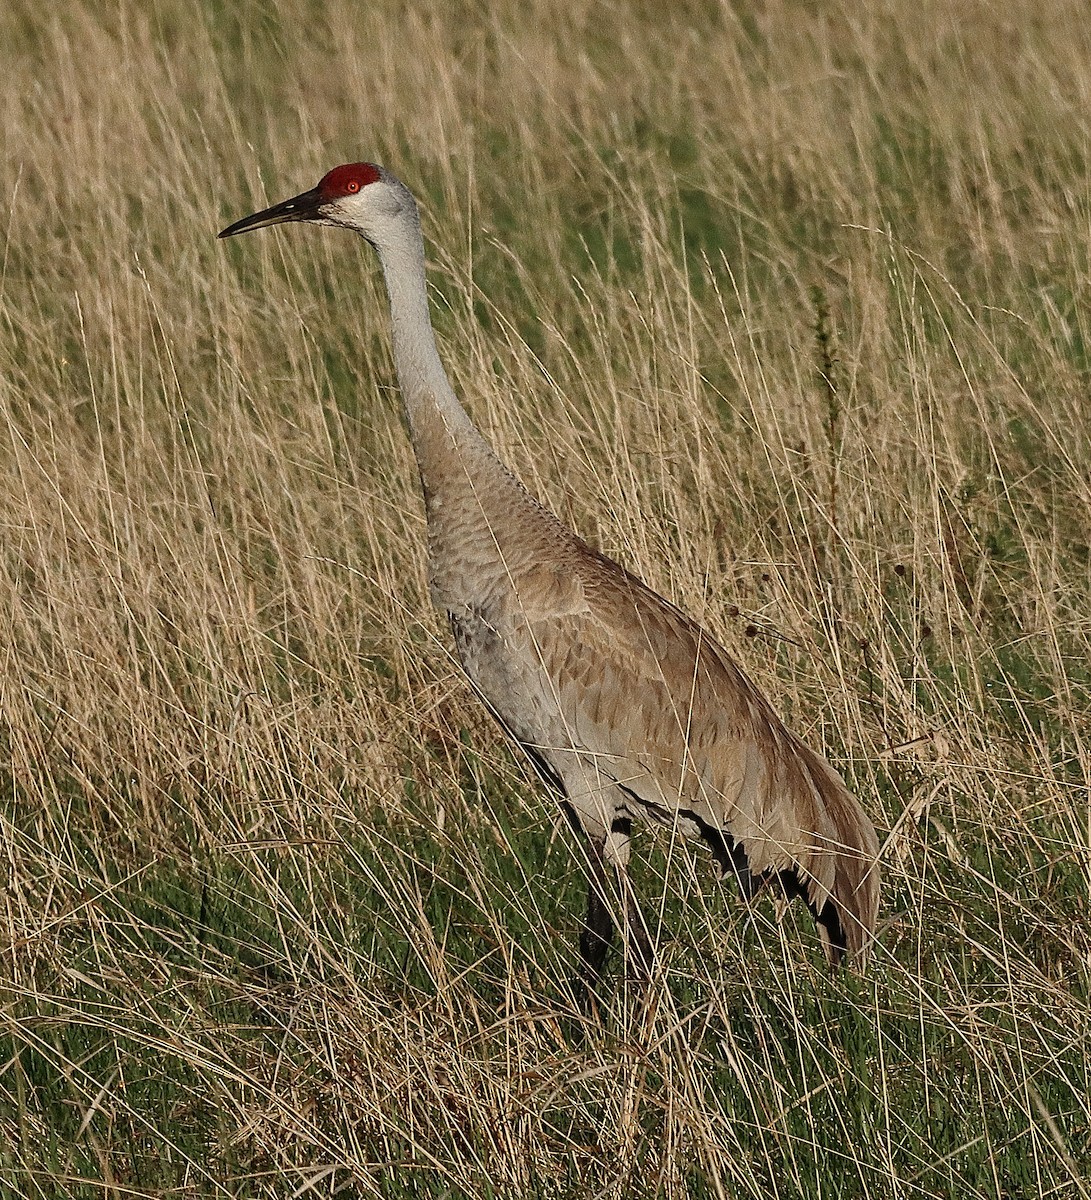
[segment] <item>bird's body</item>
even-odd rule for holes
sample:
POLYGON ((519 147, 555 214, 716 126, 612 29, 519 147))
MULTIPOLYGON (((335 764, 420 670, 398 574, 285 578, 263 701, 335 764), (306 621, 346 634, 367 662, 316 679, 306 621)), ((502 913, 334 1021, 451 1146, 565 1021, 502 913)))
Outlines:
POLYGON ((353 164, 332 170, 313 191, 236 223, 220 236, 286 220, 308 220, 356 229, 379 251, 390 301, 395 362, 426 502, 431 596, 448 618, 460 661, 484 702, 562 793, 570 814, 589 839, 590 890, 587 926, 580 942, 588 975, 600 971, 612 929, 606 867, 620 872, 633 962, 647 972, 653 948, 625 875, 632 821, 660 824, 708 844, 721 869, 736 876, 745 897, 763 880, 777 879, 789 895, 802 894, 815 914, 830 961, 862 951, 874 931, 878 905, 877 840, 870 820, 827 762, 792 734, 728 653, 695 622, 558 521, 503 466, 455 397, 438 356, 428 314, 423 249, 415 203, 403 184, 373 164, 353 164))

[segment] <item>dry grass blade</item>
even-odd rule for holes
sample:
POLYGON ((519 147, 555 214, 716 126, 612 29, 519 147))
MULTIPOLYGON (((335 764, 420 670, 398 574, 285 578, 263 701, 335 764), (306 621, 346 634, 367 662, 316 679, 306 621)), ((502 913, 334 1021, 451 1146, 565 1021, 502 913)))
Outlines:
POLYGON ((1091 49, 1083 5, 1045 0, 1031 14, 974 3, 852 6, 644 4, 359 5, 343 0, 52 7, 16 0, 0 8, 5 204, 0 290, 0 871, 0 1197, 204 1196, 905 1198, 1087 1195, 1091 1157, 1091 682, 1086 135, 1091 49), (214 238, 226 221, 340 160, 387 160, 422 198, 440 340, 458 392, 507 460, 552 508, 724 639, 791 722, 841 766, 885 835, 885 927, 867 975, 829 978, 804 920, 763 900, 745 910, 703 863, 646 837, 635 854, 667 966, 647 1004, 618 982, 597 1024, 580 1020, 568 990, 581 880, 550 801, 504 744, 457 673, 424 586, 423 514, 392 383, 377 277, 344 239, 263 235, 243 252, 214 238))

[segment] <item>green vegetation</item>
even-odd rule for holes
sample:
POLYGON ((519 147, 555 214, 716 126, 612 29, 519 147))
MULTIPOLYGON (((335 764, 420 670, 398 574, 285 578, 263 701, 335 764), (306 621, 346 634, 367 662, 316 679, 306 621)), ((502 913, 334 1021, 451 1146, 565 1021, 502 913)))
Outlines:
POLYGON ((603 1197, 1007 1200, 1091 1196, 1091 423, 1088 412, 1091 29, 1083 4, 1048 0, 1021 14, 975 3, 822 5, 590 4, 201 0, 14 2, 0 7, 4 222, 0 302, 0 1197, 603 1197), (583 898, 575 847, 552 802, 479 707, 457 669, 425 585, 422 502, 393 387, 381 290, 370 252, 336 232, 289 227, 219 244, 226 222, 308 186, 331 164, 365 157, 387 162, 422 198, 444 357, 466 404, 523 480, 559 513, 722 636, 794 725, 841 766, 885 837, 883 932, 863 972, 828 976, 806 915, 762 899, 747 913, 701 857, 645 833, 635 872, 663 938, 664 975, 642 999, 619 976, 597 1023, 577 1016, 568 989, 583 898))

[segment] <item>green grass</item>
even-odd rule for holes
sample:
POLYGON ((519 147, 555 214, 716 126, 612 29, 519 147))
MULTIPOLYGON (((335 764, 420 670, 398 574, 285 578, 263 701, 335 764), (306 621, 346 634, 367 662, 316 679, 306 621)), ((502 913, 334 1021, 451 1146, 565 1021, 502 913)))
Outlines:
POLYGON ((1091 1191, 1091 890, 1087 329, 1087 27, 1082 5, 1056 0, 1008 16, 979 5, 756 6, 427 5, 159 0, 149 8, 77 2, 47 14, 18 0, 0 13, 6 207, 0 285, 0 1197, 178 1196, 971 1198, 1086 1197, 1091 1191), (471 695, 427 596, 422 502, 394 388, 382 292, 368 249, 330 231, 285 228, 222 244, 213 235, 231 219, 310 185, 331 164, 366 157, 386 162, 422 199, 438 336, 456 389, 502 455, 543 501, 721 636, 797 729, 840 765, 885 838, 882 928, 873 959, 860 973, 826 974, 807 916, 764 899, 747 911, 701 856, 643 834, 633 872, 662 938, 664 974, 642 1000, 614 961, 596 1021, 580 1017, 569 993, 583 892, 578 849, 556 809, 471 695))

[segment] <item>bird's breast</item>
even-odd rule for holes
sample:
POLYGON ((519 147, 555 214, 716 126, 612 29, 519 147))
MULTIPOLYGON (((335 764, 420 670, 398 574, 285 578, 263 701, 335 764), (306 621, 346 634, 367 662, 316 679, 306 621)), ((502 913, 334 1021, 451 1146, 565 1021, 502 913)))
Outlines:
POLYGON ((575 732, 565 715, 558 691, 552 679, 544 647, 537 645, 531 628, 544 609, 551 611, 572 602, 572 594, 578 590, 578 581, 547 566, 496 578, 491 589, 477 590, 471 597, 444 604, 460 662, 476 689, 508 730, 524 744, 571 747, 575 732))

